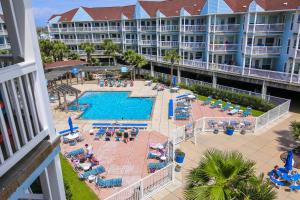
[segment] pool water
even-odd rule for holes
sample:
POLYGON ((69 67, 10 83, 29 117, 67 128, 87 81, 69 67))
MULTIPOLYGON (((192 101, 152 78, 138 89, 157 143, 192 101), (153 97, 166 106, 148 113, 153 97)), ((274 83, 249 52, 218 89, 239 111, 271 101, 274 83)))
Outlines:
MULTIPOLYGON (((81 113, 80 119, 95 120, 147 120, 151 119, 152 108, 154 102, 154 98, 146 97, 129 97, 130 92, 87 92, 80 96, 78 100, 81 107, 85 107, 82 114, 81 113), (84 106, 87 104, 89 106, 84 106)), ((73 110, 75 108, 74 104, 69 106, 73 110)))

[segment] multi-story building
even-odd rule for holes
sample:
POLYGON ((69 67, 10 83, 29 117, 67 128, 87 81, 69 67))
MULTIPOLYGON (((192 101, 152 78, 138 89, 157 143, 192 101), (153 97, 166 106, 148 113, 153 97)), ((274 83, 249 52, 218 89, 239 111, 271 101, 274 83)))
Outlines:
POLYGON ((49 101, 39 49, 37 35, 35 31, 35 27, 30 0, 1 0, 1 6, 5 17, 7 34, 11 42, 11 64, 0 66, 0 199, 42 199, 65 200, 65 195, 59 156, 60 149, 59 144, 59 138, 55 131, 50 110, 49 101))
POLYGON ((84 52, 80 49, 79 44, 85 42, 90 42, 96 45, 96 52, 99 56, 102 52, 100 44, 104 39, 109 38, 121 46, 123 50, 133 49, 146 56, 149 60, 161 61, 167 49, 177 48, 182 58, 181 65, 186 67, 201 68, 208 70, 218 69, 241 75, 259 75, 285 82, 289 82, 300 85, 300 48, 299 43, 300 1, 292 0, 197 0, 166 0, 164 1, 139 1, 134 5, 119 7, 111 7, 93 8, 81 7, 59 14, 53 15, 48 22, 48 27, 51 38, 65 42, 70 49, 83 55, 84 52), (234 67, 225 67, 211 64, 233 65, 234 67))
POLYGON ((3 15, 0 15, 0 50, 6 50, 10 49, 10 44, 8 38, 6 27, 4 20, 4 19, 3 15))

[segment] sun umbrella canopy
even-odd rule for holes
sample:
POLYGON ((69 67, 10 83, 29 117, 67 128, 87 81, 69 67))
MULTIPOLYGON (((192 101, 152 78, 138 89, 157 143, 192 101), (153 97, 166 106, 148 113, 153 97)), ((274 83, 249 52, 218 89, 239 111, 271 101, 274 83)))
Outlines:
POLYGON ((189 99, 195 99, 196 97, 197 96, 191 94, 187 96, 189 99))
POLYGON ((73 123, 71 117, 68 118, 68 123, 70 128, 71 134, 73 131, 73 123))
POLYGON ((287 171, 289 171, 293 169, 293 153, 290 149, 290 151, 288 151, 288 154, 286 159, 285 166, 284 166, 287 171))

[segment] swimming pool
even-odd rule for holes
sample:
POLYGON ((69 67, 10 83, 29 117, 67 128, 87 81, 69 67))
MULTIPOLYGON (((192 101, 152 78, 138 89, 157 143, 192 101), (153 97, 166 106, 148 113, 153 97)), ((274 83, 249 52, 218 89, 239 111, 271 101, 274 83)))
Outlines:
MULTIPOLYGON (((93 120, 147 120, 151 119, 152 109, 154 101, 154 98, 148 97, 130 97, 130 92, 86 92, 81 96, 80 96, 78 100, 80 105, 83 109, 83 113, 81 114, 80 119, 93 120), (89 105, 84 109, 84 105, 89 105)), ((74 110, 74 104, 71 104, 69 108, 74 110)))

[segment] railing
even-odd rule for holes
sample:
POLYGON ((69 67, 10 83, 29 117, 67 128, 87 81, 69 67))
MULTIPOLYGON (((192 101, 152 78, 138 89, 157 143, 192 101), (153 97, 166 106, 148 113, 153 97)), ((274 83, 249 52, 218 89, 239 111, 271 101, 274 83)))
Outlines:
POLYGON ((279 23, 277 24, 249 24, 249 28, 248 31, 251 32, 283 32, 284 28, 284 24, 283 23, 279 23))
POLYGON ((212 25, 210 26, 210 30, 213 32, 238 32, 240 29, 240 24, 229 24, 225 25, 212 25))
POLYGON ((182 25, 181 28, 182 31, 187 32, 195 32, 202 31, 206 31, 206 25, 182 25))
POLYGON ((93 43, 102 43, 104 39, 100 38, 93 38, 93 43))
POLYGON ((156 31, 156 26, 142 26, 140 27, 141 31, 156 31))
POLYGON ((179 26, 177 25, 165 25, 161 26, 161 30, 160 28, 161 32, 175 31, 179 31, 179 26))
POLYGON ((8 34, 7 30, 0 30, 0 35, 7 35, 8 34))
MULTIPOLYGON (((298 74, 294 74, 290 73, 282 72, 267 70, 244 67, 239 66, 222 64, 210 63, 205 62, 196 60, 190 60, 182 59, 178 65, 182 65, 196 69, 200 69, 218 72, 230 73, 254 78, 267 79, 271 81, 275 81, 285 83, 289 83, 300 84, 300 75, 298 74)), ((163 60, 162 57, 158 56, 159 57, 155 60, 151 60, 163 63, 167 63, 169 62, 163 60)))
POLYGON ((92 29, 90 30, 97 32, 104 32, 108 31, 108 27, 106 26, 104 27, 92 27, 92 29))
POLYGON ((58 28, 50 28, 52 27, 49 28, 50 32, 59 32, 61 30, 58 28))
POLYGON ((124 31, 136 31, 137 29, 137 27, 135 26, 124 26, 124 31))
POLYGON ((1 50, 10 49, 11 47, 11 45, 9 44, 0 44, 0 48, 1 50))
POLYGON ((175 164, 171 163, 164 168, 159 170, 154 173, 147 176, 143 178, 137 182, 117 192, 105 199, 106 200, 136 200, 149 198, 152 195, 159 190, 160 190, 169 184, 174 180, 174 165, 175 164))
MULTIPOLYGON (((281 46, 253 46, 253 49, 252 54, 254 55, 271 54, 280 54, 280 52, 281 46)), ((246 54, 251 54, 251 46, 247 46, 246 49, 246 54)))
POLYGON ((210 50, 213 51, 237 51, 239 46, 238 44, 210 44, 210 50))
POLYGON ((109 31, 121 31, 121 26, 109 26, 109 31))
POLYGON ((160 44, 161 47, 178 47, 179 43, 178 41, 161 41, 160 44))
POLYGON ((35 84, 36 78, 36 64, 33 62, 23 62, 1 68, 0 69, 0 93, 2 104, 0 111, 0 127, 2 143, 4 148, 0 150, 0 177, 5 173, 29 152, 49 134, 47 129, 43 127, 41 119, 44 117, 40 111, 39 113, 35 104, 37 98, 41 98, 40 88, 35 84))
POLYGON ((142 54, 147 60, 156 61, 157 56, 156 55, 142 54))
POLYGON ((156 40, 140 40, 140 44, 142 45, 153 46, 157 45, 157 44, 156 40))
POLYGON ((113 41, 111 42, 117 43, 121 43, 122 41, 122 39, 120 38, 109 38, 113 41))
POLYGON ((91 32, 92 30, 92 28, 90 27, 76 27, 76 32, 91 32))
POLYGON ((60 32, 75 32, 75 28, 73 27, 68 27, 64 28, 60 28, 60 32))
POLYGON ((189 48, 194 49, 201 48, 205 48, 206 44, 205 42, 181 42, 181 47, 184 48, 189 48))
POLYGON ((135 39, 125 39, 125 44, 137 44, 137 40, 135 39))

